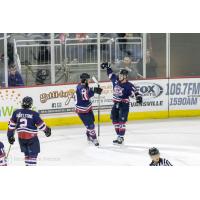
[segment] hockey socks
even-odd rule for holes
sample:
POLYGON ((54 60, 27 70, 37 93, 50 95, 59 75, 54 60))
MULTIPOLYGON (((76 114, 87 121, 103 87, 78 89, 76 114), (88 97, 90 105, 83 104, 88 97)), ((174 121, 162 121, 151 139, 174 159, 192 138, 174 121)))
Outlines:
POLYGON ((122 144, 124 141, 124 137, 126 129, 126 125, 125 122, 113 122, 113 124, 115 128, 116 133, 118 136, 116 140, 113 140, 113 143, 116 144, 122 144))
POLYGON ((95 146, 99 146, 99 142, 98 142, 96 134, 95 129, 87 129, 87 133, 86 131, 88 141, 92 142, 95 146))
POLYGON ((37 162, 37 156, 25 156, 25 165, 28 166, 36 166, 37 162))
POLYGON ((125 122, 119 122, 119 129, 118 136, 123 137, 125 134, 126 129, 126 125, 125 122))
POLYGON ((116 133, 118 136, 119 132, 119 123, 117 122, 113 122, 113 124, 115 128, 116 133))

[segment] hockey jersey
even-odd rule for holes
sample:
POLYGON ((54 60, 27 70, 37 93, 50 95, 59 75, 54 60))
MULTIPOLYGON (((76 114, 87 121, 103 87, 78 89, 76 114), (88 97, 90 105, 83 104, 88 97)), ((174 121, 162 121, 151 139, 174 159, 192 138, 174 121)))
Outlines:
POLYGON ((92 102, 91 104, 90 98, 94 96, 94 92, 92 88, 86 87, 85 85, 79 84, 78 85, 76 89, 75 101, 76 103, 75 107, 75 111, 78 113, 87 113, 91 111, 92 109, 92 102))
POLYGON ((0 144, 0 166, 7 166, 6 157, 5 159, 6 156, 4 148, 4 145, 1 141, 0 144))
POLYGON ((30 139, 36 136, 37 136, 38 130, 42 130, 43 132, 46 128, 46 125, 40 117, 39 113, 28 109, 19 109, 15 111, 14 111, 12 116, 9 122, 8 131, 8 136, 13 136, 14 134, 14 130, 16 130, 18 134, 18 137, 22 139, 30 139))
POLYGON ((160 162, 155 163, 153 160, 150 164, 150 166, 172 166, 172 165, 168 160, 164 158, 160 158, 159 161, 160 162))
POLYGON ((128 82, 122 83, 118 80, 118 79, 117 75, 113 73, 112 69, 111 68, 107 68, 107 73, 109 78, 112 82, 113 86, 113 102, 120 102, 129 103, 129 97, 133 97, 141 94, 137 91, 135 86, 131 83, 127 81, 128 82))

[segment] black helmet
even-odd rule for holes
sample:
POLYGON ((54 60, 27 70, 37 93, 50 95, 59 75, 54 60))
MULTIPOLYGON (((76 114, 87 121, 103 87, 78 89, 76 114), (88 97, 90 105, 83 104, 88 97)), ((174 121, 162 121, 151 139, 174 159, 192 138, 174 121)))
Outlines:
POLYGON ((90 75, 86 73, 82 73, 80 76, 80 79, 82 80, 85 79, 83 80, 90 79, 90 75))
MULTIPOLYGON (((85 83, 88 84, 86 83, 87 81, 86 80, 90 79, 90 75, 86 73, 83 73, 80 75, 81 83, 85 83)), ((89 85, 87 85, 87 86, 88 86, 89 85)))
POLYGON ((152 156, 159 154, 159 150, 157 148, 153 147, 154 148, 150 148, 149 151, 149 155, 152 156))
POLYGON ((119 75, 120 74, 128 76, 128 70, 124 69, 120 69, 119 75))
POLYGON ((31 97, 27 96, 23 98, 22 103, 22 108, 31 108, 33 103, 33 99, 31 97))

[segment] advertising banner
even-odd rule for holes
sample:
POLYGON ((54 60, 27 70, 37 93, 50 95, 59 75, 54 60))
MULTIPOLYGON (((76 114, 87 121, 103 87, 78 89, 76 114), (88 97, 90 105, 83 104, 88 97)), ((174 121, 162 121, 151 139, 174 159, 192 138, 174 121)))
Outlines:
POLYGON ((200 79, 198 78, 190 78, 186 79, 170 79, 170 84, 167 84, 166 96, 169 96, 169 106, 170 110, 199 110, 200 108, 200 79))
MULTIPOLYGON (((192 78, 188 79, 171 79, 170 81, 167 79, 147 80, 143 80, 131 81, 136 87, 138 91, 142 94, 143 98, 143 104, 139 106, 136 102, 134 98, 130 98, 130 112, 140 112, 157 111, 178 110, 182 110, 199 109, 200 107, 199 96, 200 98, 200 78, 192 78)), ((7 89, 0 89, 0 121, 8 121, 14 110, 21 107, 21 102, 23 97, 27 96, 31 96, 34 102, 33 109, 36 110, 46 118, 55 118, 58 116, 75 116, 74 110, 75 100, 75 92, 77 84, 71 84, 67 85, 62 85, 44 86, 23 88, 7 89)), ((102 82, 100 84, 103 89, 103 92, 101 96, 101 113, 110 113, 110 110, 113 104, 112 99, 113 90, 111 82, 102 82)), ((93 105, 94 111, 97 107, 98 103, 98 96, 92 98, 93 105)), ((94 84, 90 84, 90 87, 94 87, 94 84)))

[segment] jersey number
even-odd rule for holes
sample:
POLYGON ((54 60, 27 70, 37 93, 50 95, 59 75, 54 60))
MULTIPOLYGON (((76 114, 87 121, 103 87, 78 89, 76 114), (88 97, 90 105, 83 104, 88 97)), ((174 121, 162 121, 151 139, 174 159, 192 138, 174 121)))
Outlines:
POLYGON ((20 128, 24 128, 27 127, 27 119, 21 118, 20 121, 20 128))
POLYGON ((82 95, 82 100, 89 100, 88 96, 87 91, 86 89, 82 89, 81 91, 82 95))

